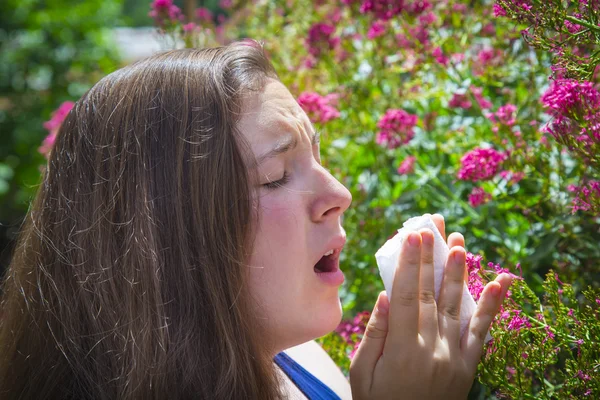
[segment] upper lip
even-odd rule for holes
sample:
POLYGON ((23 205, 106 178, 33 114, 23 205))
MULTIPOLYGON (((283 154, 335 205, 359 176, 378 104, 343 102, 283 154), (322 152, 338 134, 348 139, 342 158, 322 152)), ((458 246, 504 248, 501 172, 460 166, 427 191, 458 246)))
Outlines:
POLYGON ((340 253, 346 242, 346 237, 345 233, 340 233, 342 234, 337 235, 328 241, 327 245, 321 252, 317 259, 312 265, 316 265, 320 259, 324 256, 324 254, 330 250, 334 250, 333 254, 330 257, 338 258, 340 253))

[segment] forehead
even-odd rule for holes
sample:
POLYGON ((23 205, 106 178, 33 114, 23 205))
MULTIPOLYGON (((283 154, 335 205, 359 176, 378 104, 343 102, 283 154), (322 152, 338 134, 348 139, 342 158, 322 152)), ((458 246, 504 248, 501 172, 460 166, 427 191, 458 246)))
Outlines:
POLYGON ((301 142, 309 140, 312 135, 310 121, 297 102, 282 83, 270 79, 262 92, 252 94, 245 99, 241 118, 239 122, 239 130, 250 144, 255 152, 266 146, 271 146, 287 136, 293 135, 301 142))

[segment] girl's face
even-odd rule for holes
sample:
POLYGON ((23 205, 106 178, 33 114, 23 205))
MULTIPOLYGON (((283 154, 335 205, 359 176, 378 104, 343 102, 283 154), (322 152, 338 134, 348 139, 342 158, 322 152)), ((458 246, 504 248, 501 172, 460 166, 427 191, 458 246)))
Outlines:
POLYGON ((257 162, 249 161, 249 167, 257 178, 252 183, 258 206, 258 220, 254 222, 255 241, 249 263, 250 289, 270 345, 274 353, 323 335, 333 330, 340 323, 342 312, 337 290, 343 282, 343 275, 339 269, 339 253, 345 242, 345 233, 341 225, 341 216, 351 203, 351 193, 320 164, 318 138, 307 116, 289 92, 280 82, 270 79, 264 91, 247 99, 239 129, 250 145, 257 162), (325 256, 332 249, 334 254, 325 256))

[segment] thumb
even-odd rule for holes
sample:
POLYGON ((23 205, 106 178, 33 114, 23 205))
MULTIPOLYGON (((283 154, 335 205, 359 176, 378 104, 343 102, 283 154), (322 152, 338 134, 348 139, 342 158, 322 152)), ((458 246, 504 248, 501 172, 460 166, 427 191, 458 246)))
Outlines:
POLYGON ((384 346, 388 331, 389 306, 389 300, 385 291, 381 291, 379 295, 373 312, 368 323, 362 340, 352 362, 353 375, 359 376, 364 378, 366 376, 371 377, 377 363, 383 352, 384 346))

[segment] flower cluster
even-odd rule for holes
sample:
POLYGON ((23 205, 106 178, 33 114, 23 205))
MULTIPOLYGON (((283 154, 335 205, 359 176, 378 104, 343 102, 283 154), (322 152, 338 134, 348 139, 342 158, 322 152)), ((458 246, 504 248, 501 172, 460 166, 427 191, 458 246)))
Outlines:
POLYGON ((466 153, 461 159, 461 167, 458 173, 458 178, 462 180, 467 180, 473 182, 492 179, 497 174, 501 165, 506 159, 506 155, 492 148, 476 148, 466 153))
POLYGON ((163 27, 177 23, 183 20, 183 15, 180 8, 173 4, 173 0, 154 0, 151 4, 151 10, 148 15, 155 20, 155 22, 159 27, 163 27))
POLYGON ((380 130, 377 134, 376 141, 379 145, 385 146, 391 149, 397 148, 401 145, 406 144, 414 137, 414 128, 418 120, 417 116, 409 113, 402 109, 388 109, 384 115, 380 119, 377 125, 380 130))
POLYGON ((391 0, 364 0, 360 7, 360 12, 364 14, 370 13, 375 15, 374 16, 379 19, 388 20, 400 14, 403 8, 403 1, 391 0))
POLYGON ((476 187, 475 189, 474 187, 469 197, 469 202, 472 207, 477 207, 484 204, 488 202, 492 199, 492 195, 491 194, 486 192, 483 188, 476 187))
POLYGON ((576 197, 572 200, 572 212, 573 214, 578 211, 590 212, 593 214, 600 215, 600 181, 591 180, 588 182, 580 186, 573 185, 569 185, 567 189, 571 192, 575 193, 576 197))
POLYGON ((304 92, 299 96, 297 101, 313 122, 325 123, 340 116, 339 112, 335 107, 337 102, 338 96, 337 94, 330 94, 323 96, 313 92, 304 92))
POLYGON ((352 349, 349 355, 350 359, 352 359, 357 350, 368 323, 370 317, 370 313, 366 311, 358 313, 351 321, 342 321, 334 331, 341 336, 352 349))
POLYGON ((552 82, 549 88, 541 97, 541 102, 554 119, 544 127, 544 131, 549 133, 560 143, 565 145, 573 152, 579 155, 586 164, 591 164, 600 169, 600 93, 591 82, 581 82, 571 79, 559 79, 552 82))
POLYGON ((513 126, 516 122, 516 117, 515 119, 517 108, 514 104, 507 104, 502 106, 494 113, 488 114, 488 116, 492 122, 507 126, 513 126))
POLYGON ((397 170, 398 174, 402 175, 406 175, 411 174, 414 172, 414 165, 416 160, 416 156, 409 156, 404 159, 400 165, 397 170))
POLYGON ((47 158, 54 144, 59 129, 62 123, 68 114, 72 109, 75 103, 71 101, 66 101, 61 104, 58 109, 53 112, 50 120, 46 121, 43 125, 45 129, 49 132, 38 149, 39 152, 47 158))
POLYGON ((325 52, 332 50, 339 44, 340 40, 339 38, 334 36, 335 26, 328 23, 316 23, 309 29, 307 43, 308 50, 311 55, 315 57, 320 57, 325 52))

